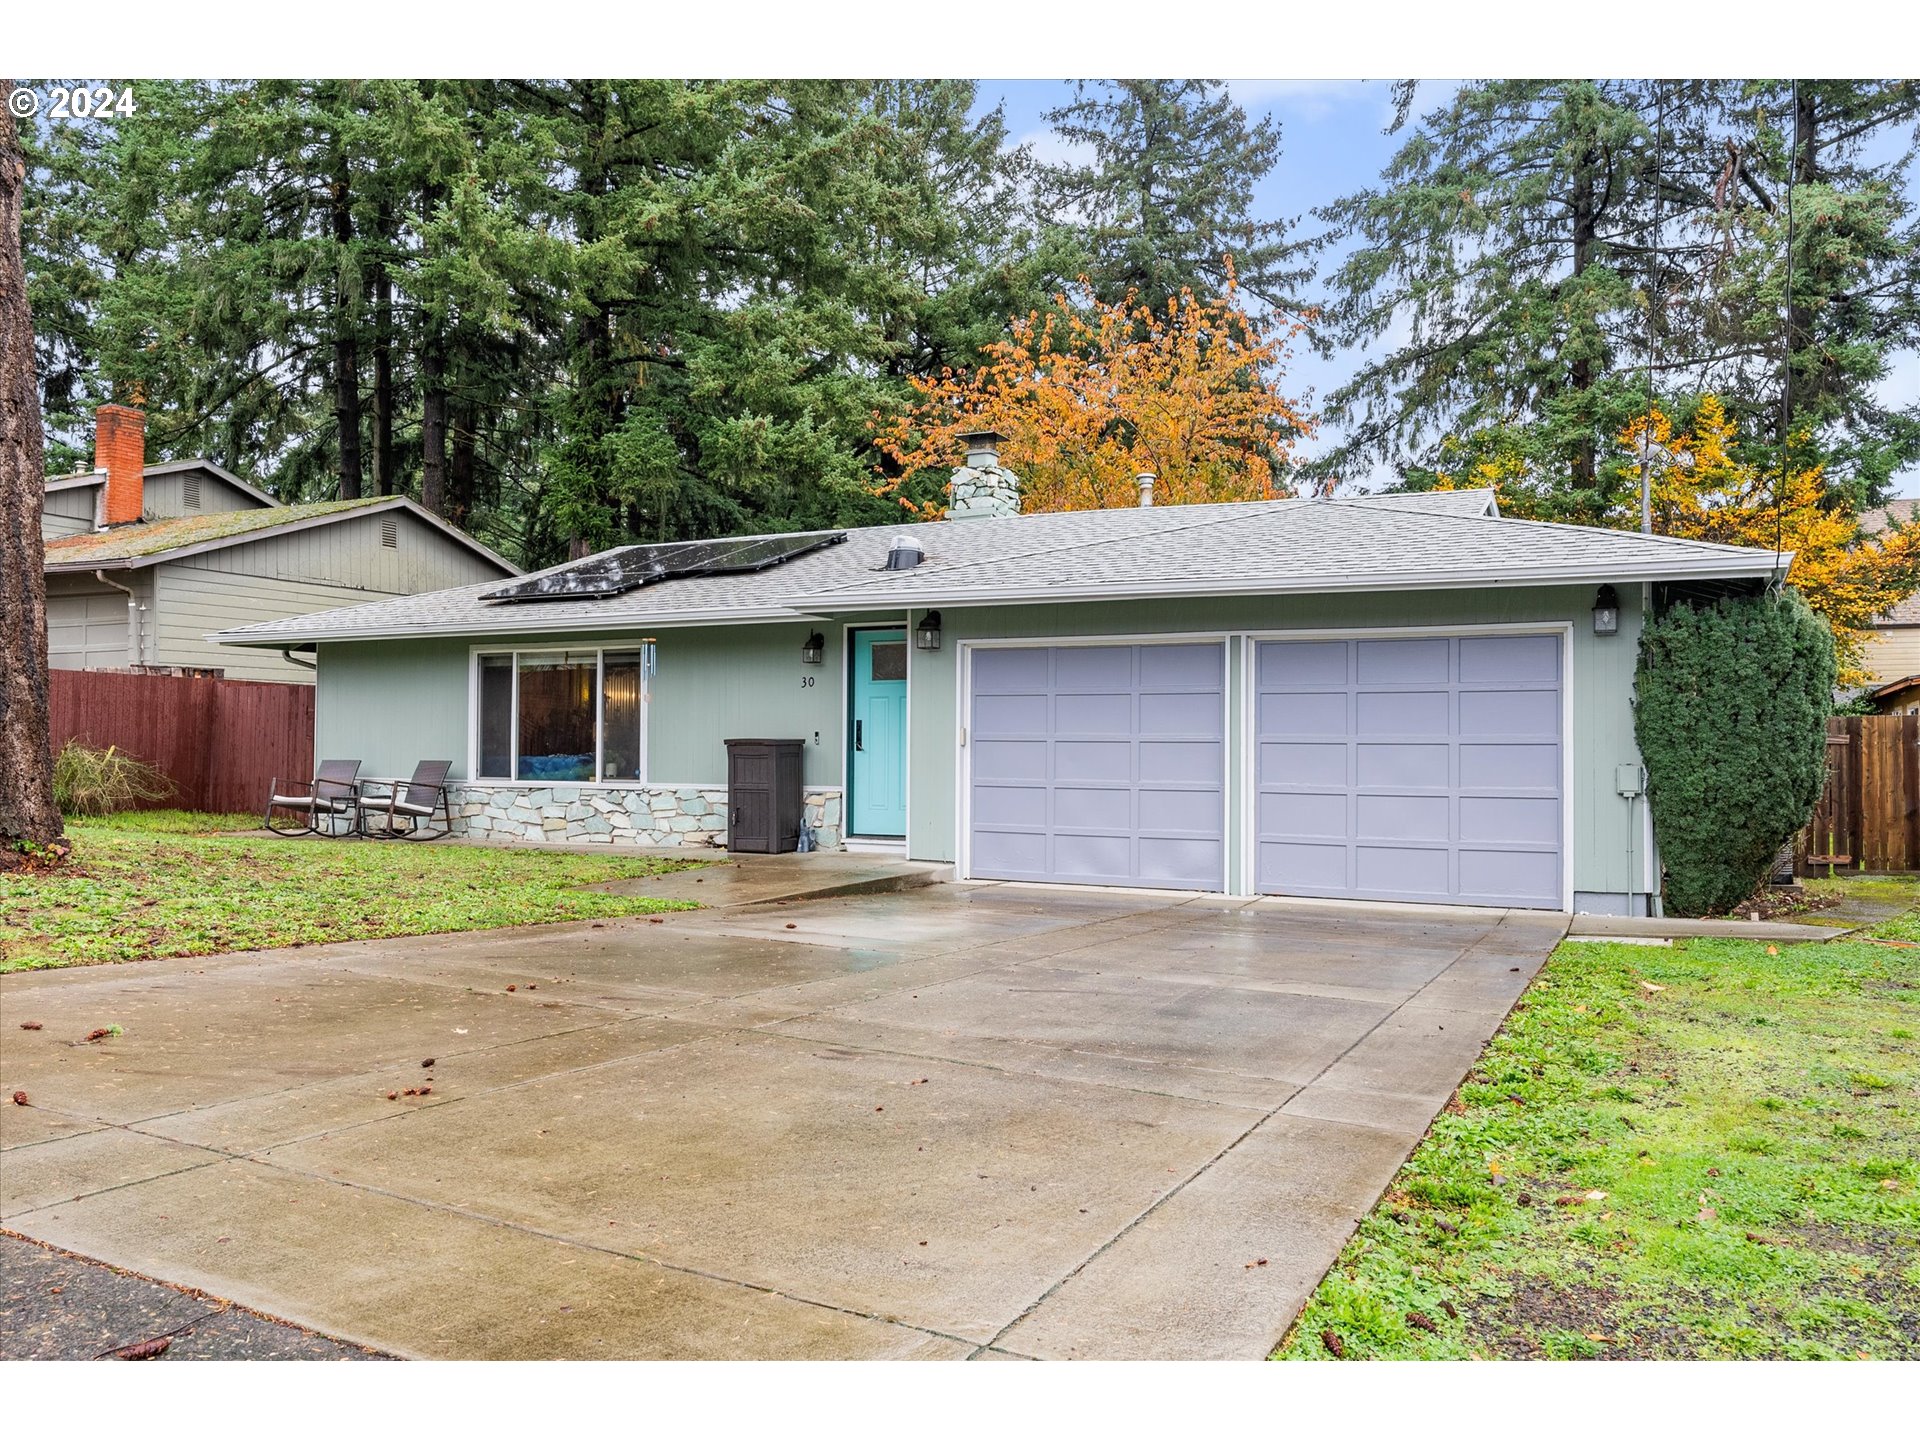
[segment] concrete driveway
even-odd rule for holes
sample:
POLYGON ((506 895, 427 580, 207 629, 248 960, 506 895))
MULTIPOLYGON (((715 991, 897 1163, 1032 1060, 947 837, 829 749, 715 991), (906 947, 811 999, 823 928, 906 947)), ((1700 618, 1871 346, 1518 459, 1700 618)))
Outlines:
POLYGON ((0 979, 0 1095, 25 1090, 30 1106, 0 1105, 0 1218, 15 1231, 383 1350, 429 1357, 738 1358, 1259 1358, 1276 1340, 1562 933, 1561 917, 949 885, 897 895, 25 975, 0 979), (81 1037, 112 1024, 125 1033, 89 1045, 81 1037))

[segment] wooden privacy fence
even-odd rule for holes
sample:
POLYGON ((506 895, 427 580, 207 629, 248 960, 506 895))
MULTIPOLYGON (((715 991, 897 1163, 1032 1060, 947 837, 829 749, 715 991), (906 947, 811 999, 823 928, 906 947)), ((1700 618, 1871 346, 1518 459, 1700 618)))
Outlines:
POLYGON ((272 778, 309 778, 313 772, 314 687, 296 684, 56 669, 51 672, 51 738, 55 754, 71 738, 100 749, 112 745, 164 772, 176 787, 176 794, 140 808, 176 807, 221 812, 260 811, 272 778))
POLYGON ((1828 721, 1826 785, 1797 849, 1801 874, 1822 874, 1829 865, 1878 873, 1920 870, 1920 715, 1834 717, 1828 721))

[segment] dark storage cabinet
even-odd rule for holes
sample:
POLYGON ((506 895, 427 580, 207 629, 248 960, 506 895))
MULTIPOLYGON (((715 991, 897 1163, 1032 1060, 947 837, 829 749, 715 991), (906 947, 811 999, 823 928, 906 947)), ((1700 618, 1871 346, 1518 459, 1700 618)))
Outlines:
POLYGON ((725 742, 728 754, 728 849, 735 852, 778 853, 797 851, 803 819, 802 739, 730 739, 725 742))

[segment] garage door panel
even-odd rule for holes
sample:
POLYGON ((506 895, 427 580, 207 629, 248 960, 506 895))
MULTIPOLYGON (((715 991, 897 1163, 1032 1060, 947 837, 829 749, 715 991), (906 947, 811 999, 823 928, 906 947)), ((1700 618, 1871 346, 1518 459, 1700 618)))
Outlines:
POLYGON ((1332 693, 1306 692, 1267 693, 1260 695, 1257 706, 1257 734, 1262 738, 1283 738, 1299 736, 1345 736, 1349 727, 1349 696, 1344 691, 1332 693))
POLYGON ((1043 740, 1002 740, 976 739, 973 747, 973 775, 976 783, 1015 780, 1045 782, 1048 777, 1048 742, 1043 740))
POLYGON ((1560 636, 1461 635, 1299 642, 1261 642, 1255 653, 1255 858, 1257 888, 1264 892, 1560 908, 1564 895, 1562 744, 1564 662, 1560 636))
POLYGON ((1049 652, 1024 649, 992 649, 975 650, 972 660, 972 682, 975 695, 1002 693, 1028 693, 1047 694, 1050 688, 1049 652))
POLYGON ((976 785, 973 796, 973 812, 976 823, 997 826, 1032 827, 1043 832, 1048 822, 1048 791, 1036 786, 1009 786, 982 784, 976 785))
POLYGON ((1134 699, 1128 694, 1061 693, 1053 699, 1053 732, 1056 737, 1067 735, 1131 735, 1134 722, 1134 699))
POLYGON ((1447 736, 1451 728, 1451 697, 1448 692, 1396 691, 1372 692, 1362 691, 1356 696, 1355 731, 1363 736, 1447 736))
POLYGON ((1188 790, 1164 788, 1142 788, 1138 797, 1138 828, 1143 834, 1176 835, 1217 837, 1224 832, 1224 796, 1219 789, 1188 790))
POLYGON ((1557 791, 1561 766, 1559 745, 1482 744, 1462 743, 1459 748, 1459 783, 1463 789, 1537 790, 1557 791))
POLYGON ((1520 690, 1481 691, 1467 690, 1459 694, 1460 732, 1461 736, 1557 736, 1560 731, 1560 698, 1557 691, 1520 690))
POLYGON ((1451 802, 1446 795, 1422 795, 1361 793, 1355 799, 1354 832, 1358 839, 1407 840, 1446 842, 1449 837, 1451 802))
POLYGON ((1560 639, 1555 636, 1463 637, 1460 641, 1459 677, 1462 683, 1503 682, 1541 682, 1556 686, 1560 678, 1560 639))
POLYGON ((1497 842, 1513 844, 1557 845, 1561 834, 1560 804, 1557 799, 1540 798, 1468 796, 1459 799, 1460 839, 1464 842, 1497 842))
POLYGON ((1349 796, 1343 791, 1338 793, 1266 792, 1257 797, 1257 826, 1260 834, 1277 838, 1297 839, 1320 838, 1344 839, 1349 829, 1349 796))
POLYGON ((1134 689, 1135 675, 1131 647, 1087 646, 1083 647, 1061 647, 1055 651, 1053 682, 1057 691, 1082 690, 1107 690, 1128 694, 1134 689))
POLYGON ((1449 674, 1450 641, 1444 639, 1421 639, 1417 640, 1371 640, 1357 642, 1355 678, 1362 685, 1373 683, 1413 684, 1437 682, 1446 684, 1449 674))
POLYGON ((1224 716, 1218 691, 1200 695, 1144 692, 1138 696, 1138 726, 1142 736, 1185 737, 1219 740, 1223 735, 1224 716))
POLYGON ((980 878, 1035 879, 1080 883, 1223 889, 1225 874, 1224 646, 1200 644, 988 648, 973 653, 968 874, 980 878))
MULTIPOLYGON (((1057 786, 1052 791, 1052 825, 1061 829, 1125 831, 1132 827, 1134 820, 1134 791, 1129 787, 1112 788, 1077 786, 1057 786)), ((1041 824, 1048 823, 1043 802, 1041 824)))
POLYGON ((1262 843, 1259 848, 1260 873, 1273 883, 1262 886, 1276 893, 1334 893, 1349 890, 1348 868, 1349 854, 1346 844, 1328 845, 1276 841, 1262 843))
POLYGON ((1344 743, 1268 743, 1260 744, 1258 752, 1259 783, 1264 785, 1343 786, 1348 785, 1350 748, 1344 743))
POLYGON ((1045 695, 990 694, 977 697, 975 728, 980 734, 995 736, 1044 736, 1048 729, 1048 704, 1045 695))
POLYGON ((1446 848, 1424 848, 1362 844, 1356 847, 1356 890, 1362 893, 1385 898, 1419 897, 1440 900, 1448 898, 1451 890, 1451 854, 1446 848))
POLYGON ((1224 870, 1224 847, 1221 841, 1213 839, 1143 836, 1138 843, 1138 878, 1142 883, 1184 889, 1204 889, 1216 886, 1224 870))
POLYGON ((1541 851, 1505 851, 1462 849, 1459 855, 1461 900, 1471 903, 1489 903, 1556 908, 1561 904, 1559 859, 1556 853, 1541 851))
POLYGON ((1405 787, 1424 786, 1443 789, 1449 784, 1449 747, 1444 744, 1408 744, 1376 742, 1356 745, 1355 783, 1363 787, 1405 787))

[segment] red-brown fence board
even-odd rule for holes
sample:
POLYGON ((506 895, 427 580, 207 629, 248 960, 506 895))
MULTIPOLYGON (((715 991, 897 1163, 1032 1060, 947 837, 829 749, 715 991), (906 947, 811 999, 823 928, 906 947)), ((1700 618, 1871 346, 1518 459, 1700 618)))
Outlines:
POLYGON ((56 670, 51 673, 51 738, 55 753, 72 737, 99 749, 111 745, 162 770, 177 788, 171 797, 146 803, 142 808, 174 807, 222 812, 259 811, 274 777, 307 779, 313 772, 314 687, 294 684, 111 672, 56 670))
POLYGON ((1823 873, 1830 866, 1884 873, 1920 870, 1920 715, 1835 717, 1828 722, 1826 785, 1799 846, 1799 868, 1803 874, 1823 873))

